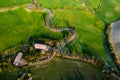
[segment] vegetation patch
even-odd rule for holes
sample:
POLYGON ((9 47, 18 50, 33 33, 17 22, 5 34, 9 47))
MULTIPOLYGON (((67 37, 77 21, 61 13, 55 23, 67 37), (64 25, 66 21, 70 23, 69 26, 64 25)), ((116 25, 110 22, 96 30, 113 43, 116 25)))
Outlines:
POLYGON ((81 6, 82 0, 73 0, 75 1, 71 0, 38 0, 38 3, 42 6, 47 8, 54 9, 59 8, 57 9, 70 8, 68 9, 73 8, 77 8, 81 9, 83 7, 81 6))
POLYGON ((21 41, 26 42, 28 41, 31 36, 35 36, 39 35, 40 38, 44 38, 56 40, 62 39, 63 37, 62 33, 57 32, 53 32, 45 27, 45 24, 44 19, 46 15, 46 13, 40 12, 28 12, 24 9, 23 8, 19 8, 19 9, 11 11, 12 10, 10 10, 6 12, 1 12, 0 15, 1 16, 0 21, 0 33, 1 31, 0 38, 0 51, 4 50, 5 49, 20 43, 21 41))
POLYGON ((118 0, 114 0, 108 1, 110 0, 103 0, 105 1, 102 0, 101 2, 101 6, 96 13, 98 17, 102 20, 107 22, 110 23, 113 21, 118 20, 116 19, 120 19, 120 17, 118 16, 120 16, 119 12, 120 14, 120 6, 119 5, 120 1, 118 0))
POLYGON ((90 79, 93 80, 91 79, 100 80, 106 80, 104 77, 102 72, 96 67, 88 63, 80 61, 75 61, 63 59, 59 59, 56 61, 43 66, 37 67, 39 68, 32 69, 32 71, 34 75, 33 79, 34 78, 36 80, 45 80, 43 79, 48 80, 86 80, 90 79))
POLYGON ((103 39, 104 34, 103 32, 104 28, 104 24, 101 20, 97 18, 92 14, 89 12, 84 10, 82 11, 72 10, 74 11, 63 10, 65 11, 54 11, 55 15, 52 20, 51 22, 53 26, 54 26, 58 25, 58 27, 64 26, 68 27, 66 26, 70 26, 75 27, 75 30, 79 36, 77 40, 71 45, 73 49, 74 48, 76 51, 74 52, 81 54, 79 53, 84 53, 83 50, 87 48, 86 53, 90 53, 91 52, 95 54, 101 58, 102 58, 106 61, 108 60, 108 56, 105 51, 103 39), (63 24, 60 23, 64 23, 60 21, 62 21, 63 20, 67 22, 63 24), (60 26, 59 25, 60 24, 60 26))
POLYGON ((29 3, 32 1, 30 0, 0 0, 0 7, 6 7, 18 5, 29 3))

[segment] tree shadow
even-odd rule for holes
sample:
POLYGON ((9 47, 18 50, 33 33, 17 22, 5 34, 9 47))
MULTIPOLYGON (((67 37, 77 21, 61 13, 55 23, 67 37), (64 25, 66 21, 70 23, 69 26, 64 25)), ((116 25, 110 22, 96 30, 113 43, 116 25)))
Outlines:
POLYGON ((91 47, 84 43, 79 42, 80 45, 83 53, 86 55, 89 55, 90 57, 94 56, 98 57, 98 56, 93 50, 91 47))

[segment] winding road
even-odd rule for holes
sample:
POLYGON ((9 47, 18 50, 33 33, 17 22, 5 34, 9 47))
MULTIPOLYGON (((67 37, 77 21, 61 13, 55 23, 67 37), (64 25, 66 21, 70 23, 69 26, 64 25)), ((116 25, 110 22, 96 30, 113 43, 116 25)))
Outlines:
POLYGON ((48 14, 48 15, 45 20, 46 26, 46 27, 52 31, 57 32, 69 31, 71 34, 69 38, 66 40, 68 41, 62 40, 57 47, 58 48, 54 50, 54 54, 52 56, 45 60, 36 62, 34 63, 29 63, 30 66, 41 64, 46 63, 53 59, 57 52, 58 50, 62 55, 64 52, 63 47, 70 42, 74 40, 77 35, 76 35, 75 31, 71 28, 66 28, 56 29, 52 28, 52 24, 51 26, 50 21, 53 16, 52 11, 48 9, 44 8, 43 11, 43 12, 47 12, 48 14))
MULTIPOLYGON (((57 44, 57 49, 54 50, 54 54, 52 56, 45 60, 36 62, 34 63, 29 63, 30 66, 35 65, 46 63, 53 59, 56 54, 58 51, 62 54, 64 54, 64 52, 63 47, 67 44, 74 40, 77 35, 74 30, 75 29, 70 28, 66 28, 56 29, 52 28, 52 24, 51 26, 50 21, 52 19, 53 15, 52 11, 50 9, 44 8, 43 8, 42 12, 47 12, 48 14, 48 15, 45 20, 46 26, 48 29, 54 32, 58 32, 69 31, 70 35, 70 36, 67 40, 66 42, 66 40, 62 40, 59 44, 58 46, 57 44)), ((37 2, 37 1, 36 0, 36 2, 37 2)))
MULTIPOLYGON (((46 8, 43 8, 42 10, 38 8, 39 9, 35 11, 37 11, 40 12, 38 11, 43 12, 47 12, 48 14, 48 16, 46 16, 45 21, 46 27, 50 30, 54 32, 60 32, 67 31, 71 34, 69 36, 66 40, 62 40, 59 44, 58 46, 57 44, 57 49, 55 49, 53 55, 47 59, 42 61, 39 61, 35 63, 31 63, 28 65, 34 65, 44 63, 50 61, 52 59, 53 59, 57 52, 60 52, 62 55, 64 52, 63 47, 70 42, 74 40, 77 35, 74 30, 75 29, 69 28, 65 28, 57 29, 53 28, 51 24, 50 25, 50 21, 54 15, 53 14, 51 10, 46 8)), ((8 7, 4 8, 0 8, 0 12, 6 12, 6 11, 18 9, 20 7, 25 6, 23 7, 28 6, 30 5, 28 4, 24 4, 24 5, 9 7, 11 8, 8 7)), ((26 12, 27 11, 29 10, 30 11, 28 8, 25 8, 26 12)), ((38 2, 35 0, 36 4, 38 2)))

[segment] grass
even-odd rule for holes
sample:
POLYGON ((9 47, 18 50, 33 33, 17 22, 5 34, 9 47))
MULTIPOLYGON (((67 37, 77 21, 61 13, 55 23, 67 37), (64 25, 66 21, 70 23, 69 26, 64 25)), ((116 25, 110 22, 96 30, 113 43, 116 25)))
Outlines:
MULTIPOLYGON (((74 52, 79 53, 81 53, 82 55, 84 49, 85 52, 85 48, 87 47, 88 52, 87 50, 86 52, 93 54, 104 60, 109 62, 109 58, 107 54, 106 53, 104 45, 105 45, 104 42, 104 30, 105 26, 103 21, 91 13, 91 9, 92 10, 98 7, 98 6, 100 2, 100 0, 92 1, 94 0, 78 0, 80 1, 76 0, 77 1, 73 2, 70 0, 69 1, 67 0, 66 1, 62 0, 54 0, 56 1, 52 0, 50 1, 48 0, 39 0, 39 4, 40 4, 45 7, 52 9, 59 8, 57 9, 61 8, 68 7, 66 6, 68 5, 74 8, 74 10, 71 10, 71 8, 66 8, 69 10, 58 11, 54 11, 53 9, 53 11, 55 15, 52 20, 51 22, 54 27, 60 28, 67 27, 71 26, 76 28, 76 32, 78 33, 79 37, 74 43, 70 43, 72 44, 71 46, 69 45, 71 47, 77 51, 74 52), (88 11, 84 10, 77 10, 78 6, 76 6, 72 5, 76 2, 77 2, 76 5, 78 5, 82 7, 82 2, 84 2, 84 3, 89 10, 88 11), (65 5, 66 3, 68 4, 66 5, 65 5), (85 47, 83 46, 87 46, 85 47), (55 3, 57 4, 54 4, 55 3)), ((106 0, 105 3, 106 4, 107 4, 106 0)), ((104 4, 104 1, 103 2, 104 4)))
POLYGON ((71 0, 38 0, 38 2, 41 6, 52 9, 61 9, 65 8, 70 9, 83 9, 83 4, 81 3, 84 3, 87 8, 91 10, 92 10, 98 7, 99 3, 99 0, 93 0, 95 1, 91 0, 73 0, 75 1, 71 0))
POLYGON ((100 2, 100 0, 93 0, 95 1, 91 0, 83 0, 84 3, 89 10, 92 10, 98 7, 100 2))
POLYGON ((80 8, 81 9, 82 8, 81 4, 82 0, 73 0, 75 1, 71 0, 38 0, 38 3, 42 6, 47 8, 54 9, 59 8, 57 9, 68 8, 80 8))
POLYGON ((54 26, 58 25, 58 27, 64 26, 68 27, 66 26, 69 24, 71 26, 75 27, 76 29, 77 34, 79 35, 78 40, 75 41, 73 45, 74 47, 72 48, 76 49, 77 47, 77 52, 81 52, 82 54, 82 48, 85 46, 81 44, 84 44, 88 46, 91 51, 102 58, 107 61, 108 60, 107 55, 105 51, 103 40, 104 33, 103 32, 103 31, 105 27, 104 28, 104 23, 100 20, 97 18, 92 14, 87 11, 83 10, 83 11, 72 10, 74 11, 63 10, 65 11, 57 12, 59 11, 54 11, 55 16, 53 18, 51 22, 53 25, 54 26), (66 21, 66 23, 62 25, 61 22, 62 24, 61 20, 66 21), (60 26, 59 25, 60 23, 60 26))
POLYGON ((20 8, 18 9, 13 11, 9 11, 0 13, 0 34, 1 32, 0 37, 0 51, 1 51, 5 49, 11 47, 9 46, 13 46, 21 42, 21 41, 26 42, 27 42, 30 37, 34 35, 39 35, 39 37, 44 38, 46 38, 56 40, 61 39, 63 35, 62 34, 62 33, 53 32, 46 28, 45 26, 44 19, 46 15, 46 13, 40 12, 28 12, 22 8, 20 8))
POLYGON ((96 13, 97 16, 100 16, 98 17, 105 21, 109 23, 116 20, 116 19, 120 19, 120 13, 119 15, 120 11, 120 6, 119 5, 120 1, 118 0, 110 0, 112 1, 106 0, 102 0, 101 7, 100 8, 96 13))
POLYGON ((106 80, 103 75, 103 74, 99 69, 92 65, 88 63, 80 61, 75 61, 63 59, 60 59, 56 60, 56 61, 43 66, 37 67, 39 68, 32 69, 33 74, 32 72, 33 75, 34 73, 33 78, 36 80, 94 80, 92 79, 99 80, 106 80))
MULTIPOLYGON (((95 80, 93 79, 98 80, 106 80, 106 79, 101 71, 95 66, 86 62, 81 61, 77 61, 61 58, 57 58, 55 59, 56 61, 49 63, 45 65, 38 66, 34 68, 31 67, 31 69, 32 75, 34 80, 95 80)), ((1 72, 0 75, 0 80, 16 80, 17 76, 19 75, 17 74, 21 71, 13 71, 11 72, 1 72)))
POLYGON ((17 72, 15 71, 13 72, 4 72, 0 73, 0 80, 16 80, 18 75, 17 76, 17 72))
POLYGON ((105 47, 106 43, 105 45, 104 33, 105 27, 106 29, 105 23, 111 23, 113 21, 120 19, 120 14, 119 0, 110 0, 112 1, 106 0, 102 0, 101 5, 101 6, 94 15, 91 11, 96 8, 97 8, 100 2, 99 0, 94 1, 90 0, 84 0, 84 3, 88 9, 89 10, 77 10, 75 9, 71 10, 69 9, 61 11, 53 11, 55 15, 51 22, 52 23, 54 27, 58 27, 58 28, 71 26, 76 28, 76 31, 79 37, 72 43, 71 42, 68 46, 67 44, 67 49, 71 49, 76 51, 73 52, 81 54, 85 53, 89 53, 91 55, 95 55, 99 58, 103 59, 104 60, 110 64, 112 65, 113 62, 112 61, 109 53, 107 53, 107 51, 105 47))
POLYGON ((0 7, 8 7, 17 5, 29 3, 32 1, 30 0, 0 0, 0 7))

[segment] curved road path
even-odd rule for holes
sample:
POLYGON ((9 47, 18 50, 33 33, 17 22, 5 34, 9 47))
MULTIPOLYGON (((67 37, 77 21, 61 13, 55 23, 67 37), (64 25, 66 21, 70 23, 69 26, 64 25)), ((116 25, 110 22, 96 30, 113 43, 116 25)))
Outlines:
POLYGON ((45 20, 46 26, 46 27, 52 31, 57 32, 69 31, 70 32, 70 36, 67 41, 64 41, 64 40, 60 42, 58 46, 57 45, 57 49, 54 50, 54 54, 52 56, 45 60, 36 62, 35 63, 31 63, 29 64, 30 66, 35 65, 46 63, 50 61, 52 59, 53 59, 56 54, 57 50, 58 51, 63 54, 64 52, 63 47, 67 44, 75 39, 76 35, 75 31, 71 28, 67 28, 55 29, 51 27, 52 25, 51 26, 50 21, 53 16, 53 14, 51 10, 45 8, 44 7, 43 12, 47 12, 48 14, 48 15, 45 20))
MULTIPOLYGON (((43 62, 39 61, 35 63, 31 63, 28 65, 34 65, 40 63, 40 64, 46 62, 50 61, 53 57, 54 59, 55 54, 56 56, 56 52, 58 52, 58 51, 63 54, 64 52, 63 47, 70 42, 74 40, 77 35, 76 34, 74 30, 75 29, 70 28, 66 28, 56 29, 52 28, 52 24, 51 26, 50 21, 53 16, 53 15, 52 11, 46 8, 43 8, 43 10, 39 9, 37 10, 43 12, 47 12, 48 14, 48 15, 45 20, 46 26, 49 30, 56 32, 58 32, 69 31, 70 35, 70 37, 66 40, 68 41, 62 40, 59 44, 58 46, 57 44, 57 49, 53 50, 55 51, 53 55, 47 59, 42 61, 43 62)), ((0 12, 5 12, 10 10, 14 10, 17 9, 22 6, 27 6, 30 4, 23 4, 25 5, 15 6, 14 6, 10 8, 8 7, 4 8, 0 8, 0 12)), ((37 2, 37 1, 36 0, 36 2, 37 2)))
POLYGON ((58 48, 54 50, 54 54, 52 56, 45 60, 36 62, 35 63, 31 63, 28 65, 32 65, 30 66, 35 65, 46 63, 50 61, 52 59, 53 59, 56 54, 57 50, 58 51, 62 54, 64 54, 64 52, 63 47, 70 42, 74 40, 77 35, 74 30, 75 29, 70 28, 66 28, 56 29, 52 28, 52 24, 51 26, 50 21, 53 16, 53 15, 52 11, 46 8, 42 8, 44 9, 41 11, 49 13, 48 14, 48 15, 45 20, 46 26, 49 30, 56 32, 58 32, 69 31, 70 35, 70 37, 66 40, 68 41, 62 40, 57 47, 58 48))

